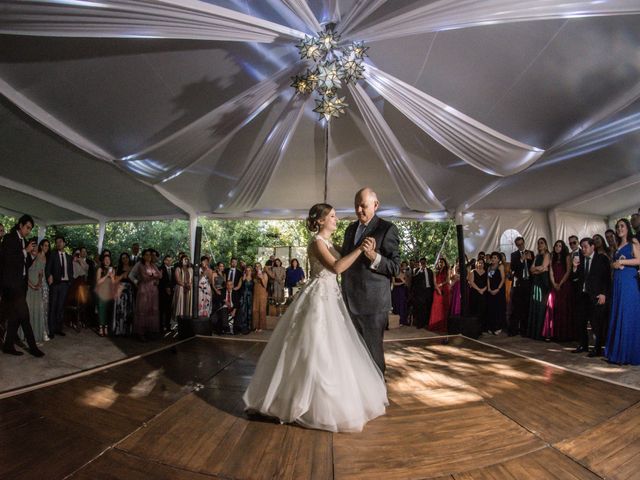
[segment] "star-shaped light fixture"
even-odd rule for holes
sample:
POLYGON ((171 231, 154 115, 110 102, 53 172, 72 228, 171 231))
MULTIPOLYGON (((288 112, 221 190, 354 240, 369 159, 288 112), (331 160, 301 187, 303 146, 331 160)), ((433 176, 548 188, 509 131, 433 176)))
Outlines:
POLYGON ((354 84, 359 80, 364 78, 365 71, 364 58, 369 47, 365 46, 363 42, 354 42, 345 47, 339 48, 340 36, 335 29, 335 24, 329 23, 314 37, 307 36, 297 44, 301 59, 313 62, 313 67, 307 69, 305 73, 292 78, 292 87, 302 94, 309 94, 316 92, 320 97, 316 102, 315 112, 328 121, 332 118, 343 115, 348 104, 344 102, 344 97, 338 97, 338 91, 346 83, 354 84))

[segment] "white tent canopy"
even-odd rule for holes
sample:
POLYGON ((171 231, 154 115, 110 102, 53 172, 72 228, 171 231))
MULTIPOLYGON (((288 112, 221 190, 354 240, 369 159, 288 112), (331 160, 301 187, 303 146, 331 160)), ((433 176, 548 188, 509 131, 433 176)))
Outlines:
POLYGON ((587 1, 457 0, 416 1, 412 0, 153 0, 10 0, 0 3, 0 164, 0 209, 7 213, 29 211, 43 224, 207 216, 226 218, 291 218, 303 216, 311 203, 326 200, 344 212, 351 212, 354 191, 367 184, 377 190, 387 217, 437 219, 463 212, 468 250, 495 248, 504 229, 515 228, 531 243, 537 235, 566 238, 567 231, 585 234, 600 231, 609 219, 640 206, 640 56, 640 3, 636 0, 587 1), (312 98, 295 94, 289 78, 305 69, 294 44, 331 20, 346 41, 365 41, 370 48, 365 81, 341 91, 349 105, 346 115, 327 124, 318 120, 312 98))

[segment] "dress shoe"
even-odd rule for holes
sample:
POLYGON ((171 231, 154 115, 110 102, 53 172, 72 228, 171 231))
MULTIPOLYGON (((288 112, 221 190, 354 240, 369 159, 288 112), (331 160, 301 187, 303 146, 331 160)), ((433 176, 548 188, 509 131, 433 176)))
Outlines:
POLYGON ((54 333, 57 335, 62 336, 63 336, 63 337, 67 335, 65 333, 61 331, 58 331, 54 333))
POLYGON ((19 356, 23 355, 23 352, 16 350, 14 349, 16 348, 10 349, 5 349, 3 348, 2 352, 6 354, 15 355, 15 356, 19 356))
POLYGON ((30 350, 29 348, 29 353, 35 357, 42 357, 46 354, 39 349, 37 348, 31 348, 30 350))
POLYGON ((570 352, 573 353, 582 353, 588 350, 581 346, 580 346, 570 352))

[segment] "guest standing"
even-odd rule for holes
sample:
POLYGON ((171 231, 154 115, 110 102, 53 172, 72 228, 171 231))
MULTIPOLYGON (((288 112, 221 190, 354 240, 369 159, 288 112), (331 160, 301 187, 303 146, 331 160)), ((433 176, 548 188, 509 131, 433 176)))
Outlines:
POLYGON ((532 280, 532 291, 529 312, 527 336, 534 339, 542 340, 542 330, 546 312, 546 308, 549 292, 549 279, 550 257, 547 240, 542 237, 537 240, 538 253, 535 258, 533 264, 530 268, 530 272, 532 280))
POLYGON ((407 262, 402 261, 400 267, 399 275, 392 279, 393 288, 391 293, 392 301, 393 313, 399 315, 401 325, 409 325, 408 320, 408 284, 409 272, 407 262))
POLYGON ((213 273, 209 266, 209 258, 203 255, 200 262, 200 278, 198 284, 198 317, 208 317, 211 315, 213 306, 212 297, 211 279, 213 273))
POLYGON ((133 329, 139 339, 144 339, 146 335, 150 334, 158 333, 160 329, 159 318, 159 310, 158 285, 161 275, 160 271, 152 261, 152 249, 145 249, 142 254, 141 266, 139 272, 140 278, 137 290, 135 314, 133 329))
POLYGON ((412 295, 414 311, 414 326, 419 329, 427 327, 430 322, 430 318, 433 301, 435 281, 433 271, 427 267, 427 262, 425 257, 419 259, 419 266, 416 270, 412 278, 411 283, 412 295))
POLYGON ((0 313, 7 322, 6 332, 2 350, 5 354, 22 355, 22 352, 15 350, 15 342, 18 328, 22 328, 29 347, 29 352, 38 358, 45 354, 37 347, 30 321, 28 307, 26 301, 27 279, 28 270, 32 262, 31 254, 35 247, 35 242, 29 242, 27 239, 34 225, 33 219, 28 215, 23 215, 9 233, 4 236, 0 248, 0 287, 2 294, 0 305, 0 313))
POLYGON ((611 262, 611 257, 609 256, 609 252, 605 239, 600 234, 596 234, 591 238, 593 238, 595 249, 597 253, 607 256, 611 262))
POLYGON ((160 268, 162 277, 161 277, 158 288, 159 290, 160 314, 160 323, 163 331, 169 331, 171 327, 171 315, 172 311, 171 307, 173 296, 175 283, 173 272, 172 257, 169 255, 165 255, 163 259, 163 263, 160 268))
POLYGON ((108 335, 108 321, 113 318, 113 305, 117 286, 116 273, 111 263, 111 255, 107 252, 102 252, 100 260, 100 266, 97 270, 96 275, 96 287, 98 314, 99 329, 98 334, 103 337, 108 335))
POLYGON ((511 336, 519 334, 526 335, 528 330, 528 322, 531 293, 531 283, 529 270, 533 262, 533 252, 525 249, 525 242, 523 237, 517 237, 514 242, 517 250, 511 254, 511 260, 510 264, 512 277, 511 306, 511 313, 509 320, 508 334, 511 336))
POLYGON ((487 293, 486 297, 487 307, 487 322, 488 332, 495 335, 500 334, 506 322, 506 306, 505 283, 506 277, 504 267, 501 261, 501 256, 499 252, 492 252, 490 256, 490 265, 487 272, 487 293))
POLYGON ((458 261, 456 261, 451 269, 451 275, 450 279, 451 285, 450 315, 458 316, 461 315, 461 308, 462 302, 460 276, 458 273, 458 267, 459 269, 458 261))
MULTIPOLYGON (((37 249, 37 254, 28 270, 28 287, 26 295, 26 300, 29 311, 30 320, 36 342, 41 343, 48 339, 47 331, 46 318, 46 312, 44 311, 43 292, 44 285, 47 283, 45 278, 46 256, 45 252, 41 249, 42 243, 37 249)), ((35 245, 35 239, 32 239, 33 245, 35 245)))
POLYGON ((616 232, 612 229, 607 229, 605 232, 605 237, 607 242, 608 254, 609 258, 613 259, 618 248, 617 243, 617 237, 616 232))
POLYGON ((65 336, 63 331, 64 321, 64 308, 69 288, 70 283, 73 278, 72 259, 65 251, 65 240, 63 236, 59 235, 55 237, 56 251, 50 255, 45 271, 49 285, 50 300, 49 317, 49 337, 54 339, 54 335, 65 336))
POLYGON ((129 254, 126 252, 121 252, 116 270, 115 282, 117 283, 117 287, 115 295, 114 312, 112 318, 111 334, 118 336, 123 336, 130 335, 132 331, 134 312, 134 289, 132 281, 129 277, 132 267, 129 254))
POLYGON ((625 219, 620 219, 616 225, 618 247, 614 256, 614 270, 609 333, 606 348, 606 355, 610 363, 629 364, 636 365, 640 364, 640 291, 637 274, 640 263, 640 244, 637 239, 633 237, 629 222, 625 219))
POLYGON ((240 295, 241 320, 239 323, 240 333, 247 334, 254 328, 252 327, 253 321, 253 302, 254 280, 254 274, 252 266, 246 266, 243 273, 242 282, 242 287, 240 295))
POLYGON ((471 271, 468 280, 471 294, 470 297, 470 310, 472 314, 478 317, 483 332, 488 330, 487 317, 487 274, 484 260, 477 260, 475 264, 475 269, 471 271))
POLYGON ((213 309, 214 311, 221 307, 224 299, 223 297, 223 293, 226 287, 226 277, 225 270, 223 262, 218 262, 216 266, 216 270, 212 274, 212 284, 213 292, 212 290, 214 304, 213 309))
POLYGON ((298 260, 294 257, 290 262, 290 266, 286 270, 285 287, 287 288, 289 297, 293 297, 293 287, 294 287, 304 280, 305 276, 304 271, 300 266, 298 260))
POLYGON ((267 292, 268 280, 267 274, 263 271, 260 263, 255 263, 255 272, 253 296, 253 310, 252 315, 253 321, 253 325, 258 332, 266 328, 266 314, 268 294, 267 292))
POLYGON ((437 265, 437 269, 435 277, 435 288, 428 329, 435 332, 442 333, 447 333, 447 323, 449 311, 449 269, 448 264, 445 258, 441 257, 438 261, 437 265))
POLYGON ((176 284, 174 292, 174 296, 172 308, 173 312, 172 319, 173 324, 177 324, 177 318, 181 316, 186 316, 190 317, 192 314, 192 293, 193 269, 190 264, 189 259, 184 253, 179 259, 179 264, 175 271, 174 276, 176 284))
POLYGON ((576 339, 573 326, 572 308, 572 300, 571 283, 569 279, 571 271, 571 261, 567 245, 561 240, 557 240, 554 245, 551 261, 551 267, 549 271, 549 277, 551 286, 550 293, 548 297, 547 306, 543 328, 542 335, 546 340, 554 339, 560 341, 567 341, 576 339))
POLYGON ((280 304, 284 303, 284 286, 285 282, 286 272, 284 267, 282 267, 282 263, 280 259, 276 258, 273 262, 272 266, 267 272, 272 281, 273 287, 273 294, 272 292, 273 299, 276 304, 280 304))
POLYGON ((601 355, 601 348, 606 337, 607 327, 607 309, 609 301, 609 297, 611 278, 610 264, 606 256, 596 253, 593 238, 583 238, 580 243, 583 254, 579 261, 574 259, 572 270, 572 275, 577 281, 579 292, 576 304, 578 311, 578 316, 581 320, 579 335, 580 344, 572 353, 588 352, 589 338, 588 323, 591 323, 591 332, 595 338, 594 350, 588 354, 592 357, 601 355))

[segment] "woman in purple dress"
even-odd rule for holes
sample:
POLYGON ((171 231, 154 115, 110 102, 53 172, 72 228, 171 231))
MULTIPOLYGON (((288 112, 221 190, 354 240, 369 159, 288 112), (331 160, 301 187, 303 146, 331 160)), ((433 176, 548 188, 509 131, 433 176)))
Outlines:
POLYGON ((152 251, 149 249, 145 249, 142 255, 142 264, 139 270, 139 278, 135 309, 134 332, 140 339, 144 339, 147 333, 155 333, 159 332, 159 307, 158 284, 161 277, 161 272, 152 262, 152 251))
POLYGON ((630 223, 627 219, 620 219, 616 224, 617 248, 613 258, 613 286, 611 296, 610 322, 605 354, 610 363, 640 365, 640 289, 638 275, 638 267, 640 263, 640 243, 633 236, 630 223))

